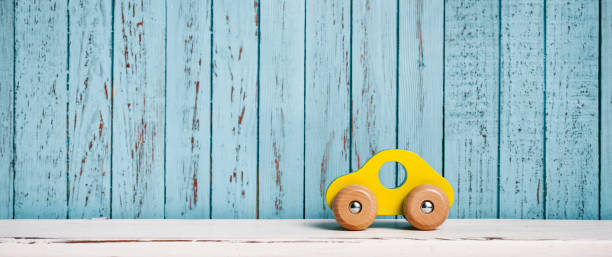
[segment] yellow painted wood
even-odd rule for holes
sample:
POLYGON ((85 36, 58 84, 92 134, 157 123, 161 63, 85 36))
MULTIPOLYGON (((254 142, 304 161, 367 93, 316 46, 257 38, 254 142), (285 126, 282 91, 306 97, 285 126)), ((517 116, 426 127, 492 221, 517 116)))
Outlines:
POLYGON ((378 211, 377 215, 402 215, 402 202, 410 191, 419 185, 430 184, 438 187, 443 190, 449 200, 449 205, 452 206, 454 199, 454 194, 453 189, 449 182, 441 176, 417 154, 404 150, 394 149, 380 152, 367 161, 363 167, 357 171, 337 178, 330 185, 327 190, 326 197, 326 201, 330 209, 334 198, 341 189, 349 185, 356 184, 362 185, 370 189, 374 194, 378 203, 378 211), (394 161, 403 165, 407 173, 407 177, 404 184, 394 189, 388 189, 381 184, 379 177, 379 170, 386 162, 394 161))

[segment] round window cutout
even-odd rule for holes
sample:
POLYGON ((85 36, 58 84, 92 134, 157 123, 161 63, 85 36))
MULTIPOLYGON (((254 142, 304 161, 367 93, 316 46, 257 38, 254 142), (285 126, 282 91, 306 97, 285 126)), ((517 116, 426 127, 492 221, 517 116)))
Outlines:
POLYGON ((379 171, 379 175, 380 183, 385 187, 389 189, 394 189, 399 187, 403 185, 406 181, 407 173, 403 165, 397 162, 391 161, 384 164, 379 171))

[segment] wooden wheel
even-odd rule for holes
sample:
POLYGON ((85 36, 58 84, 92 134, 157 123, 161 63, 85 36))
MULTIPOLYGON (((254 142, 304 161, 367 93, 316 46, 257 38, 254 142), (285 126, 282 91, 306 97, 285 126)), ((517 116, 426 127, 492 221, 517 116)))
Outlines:
POLYGON ((341 226, 349 230, 362 230, 370 226, 376 217, 377 211, 377 202, 373 193, 367 188, 361 185, 356 184, 347 186, 340 190, 334 199, 332 205, 332 210, 335 218, 341 226))
POLYGON ((431 185, 422 185, 413 189, 406 198, 403 204, 403 214, 405 218, 411 225, 420 230, 431 230, 435 229, 443 223, 447 219, 450 207, 448 199, 445 193, 438 187, 431 185))

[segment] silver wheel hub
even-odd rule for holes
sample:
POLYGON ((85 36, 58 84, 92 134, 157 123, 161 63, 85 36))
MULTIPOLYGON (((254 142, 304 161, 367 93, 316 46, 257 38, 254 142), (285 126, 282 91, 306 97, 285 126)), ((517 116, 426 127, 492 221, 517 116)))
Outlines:
POLYGON ((362 207, 361 206, 360 202, 356 201, 352 201, 349 206, 349 210, 352 214, 356 214, 360 212, 362 207))
POLYGON ((423 213, 428 214, 432 213, 434 209, 434 206, 432 202, 427 200, 425 201, 423 201, 421 205, 421 210, 423 213))

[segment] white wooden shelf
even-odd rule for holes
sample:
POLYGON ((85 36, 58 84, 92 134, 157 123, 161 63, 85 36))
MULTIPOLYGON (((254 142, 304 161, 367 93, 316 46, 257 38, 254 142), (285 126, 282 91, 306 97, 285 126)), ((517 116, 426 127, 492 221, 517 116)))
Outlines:
POLYGON ((612 221, 526 220, 449 220, 437 231, 420 231, 412 229, 405 220, 378 220, 366 231, 345 231, 333 220, 0 220, 0 256, 219 256, 317 256, 323 254, 338 256, 381 256, 385 255, 410 256, 524 256, 612 256, 612 221))

